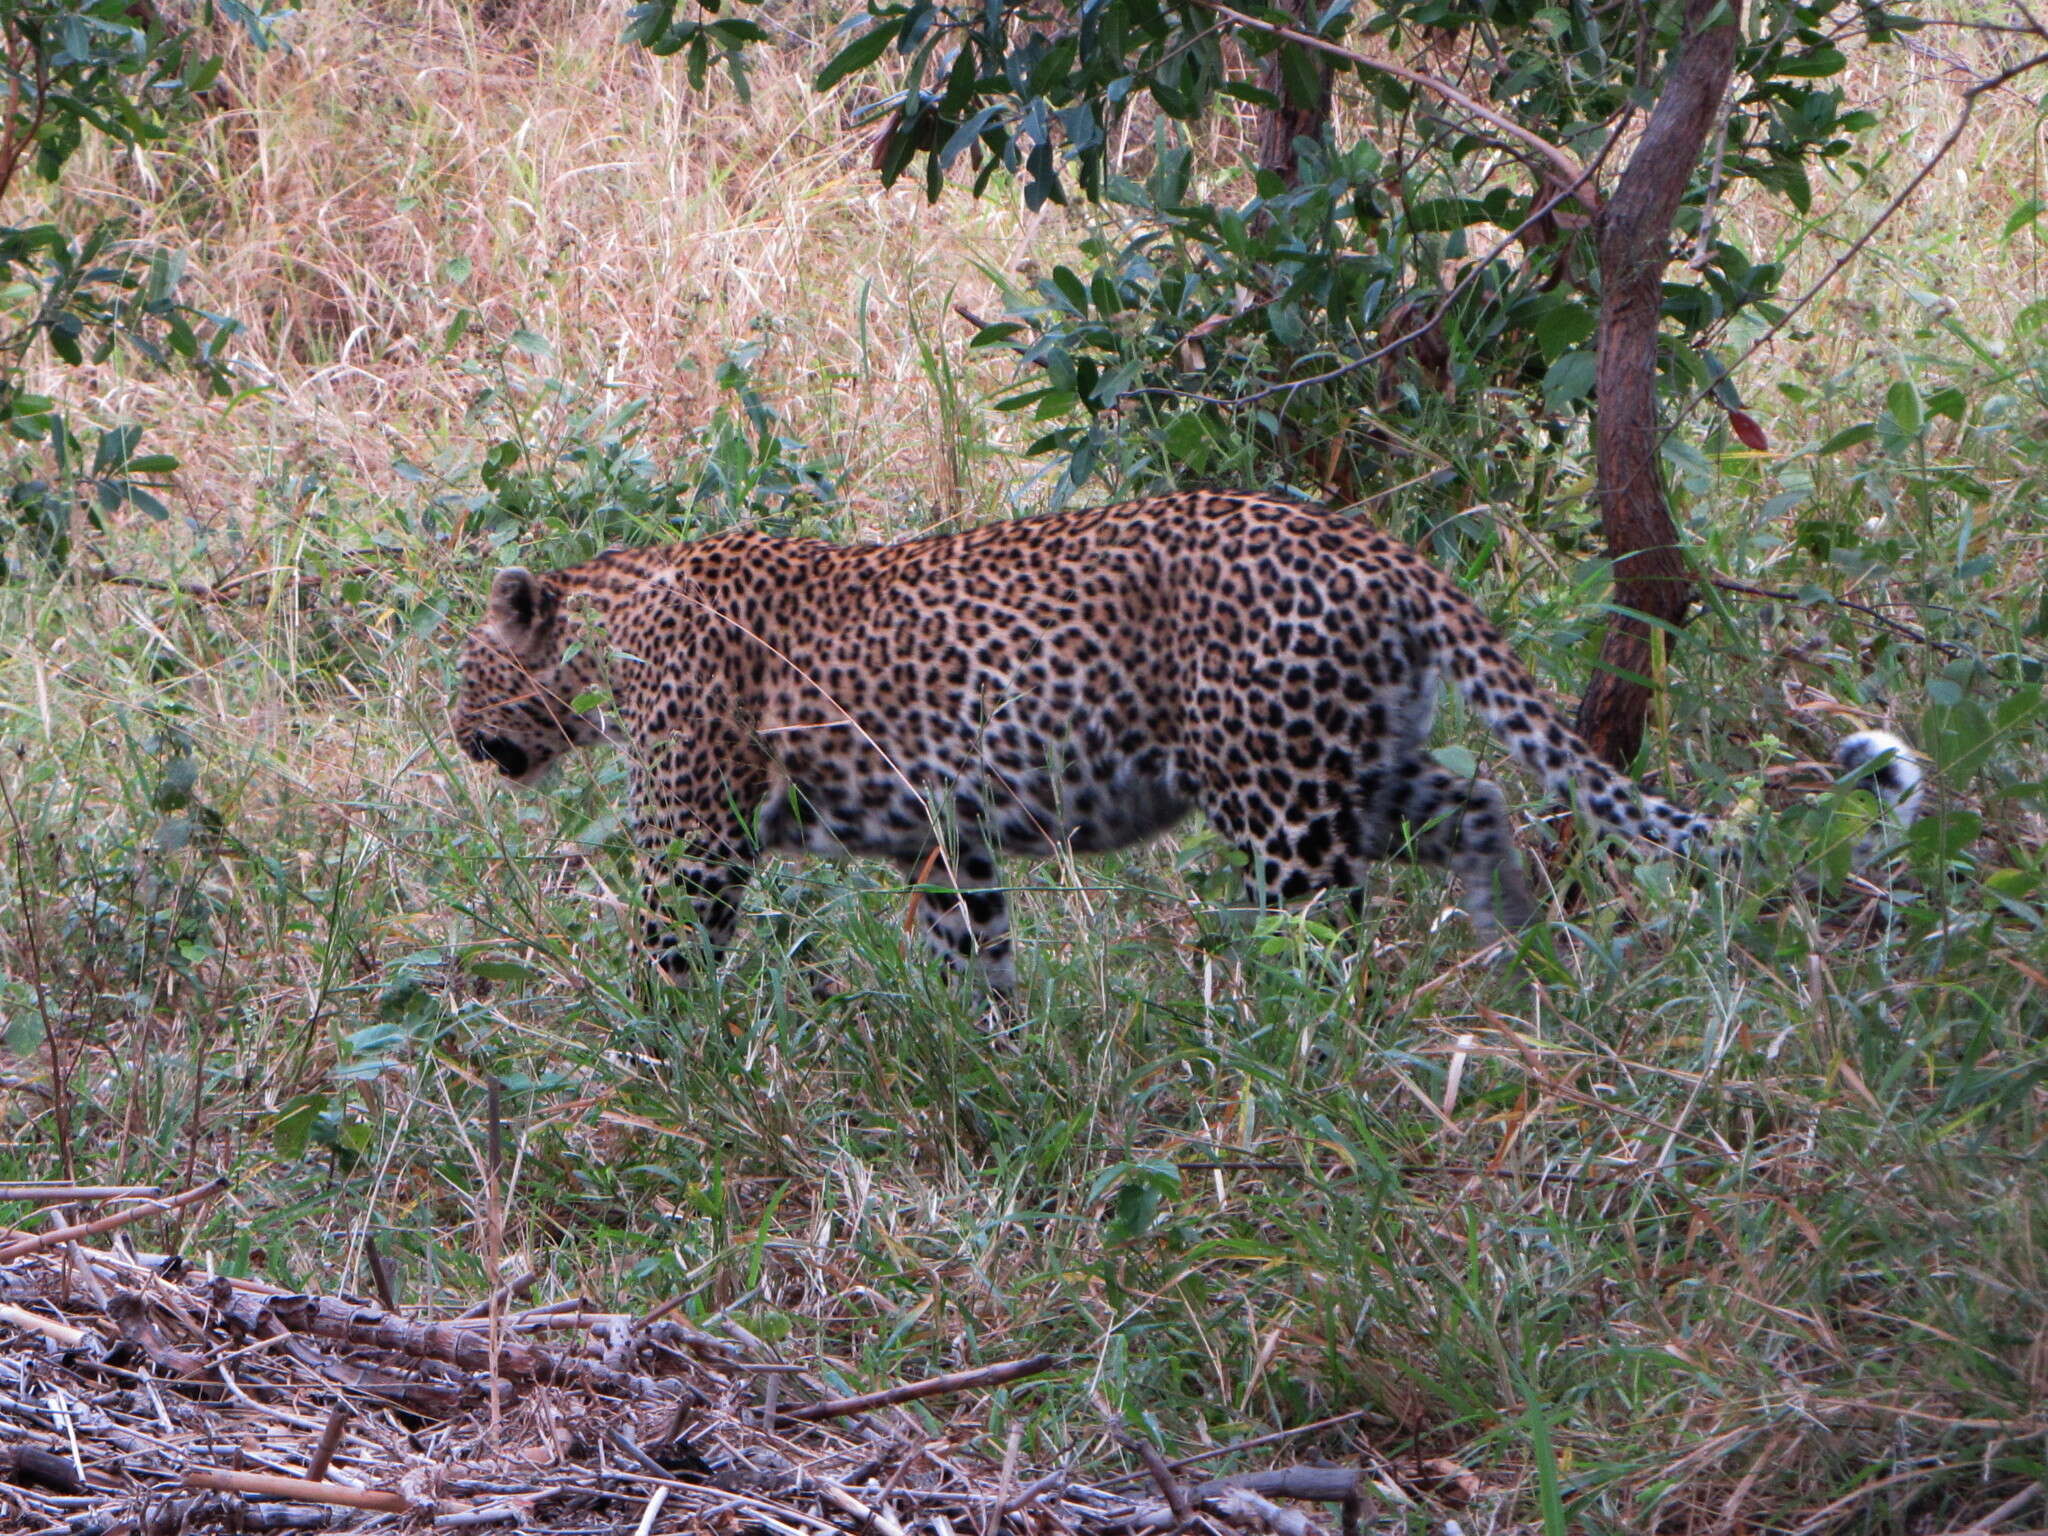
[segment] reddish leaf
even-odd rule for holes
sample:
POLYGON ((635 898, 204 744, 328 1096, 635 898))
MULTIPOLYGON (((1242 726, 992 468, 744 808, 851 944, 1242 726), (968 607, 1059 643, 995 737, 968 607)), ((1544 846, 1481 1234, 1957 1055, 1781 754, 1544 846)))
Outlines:
POLYGON ((1769 443, 1766 434, 1753 417, 1741 410, 1729 410, 1727 414, 1730 426, 1737 439, 1746 447, 1757 452, 1769 452, 1769 443))

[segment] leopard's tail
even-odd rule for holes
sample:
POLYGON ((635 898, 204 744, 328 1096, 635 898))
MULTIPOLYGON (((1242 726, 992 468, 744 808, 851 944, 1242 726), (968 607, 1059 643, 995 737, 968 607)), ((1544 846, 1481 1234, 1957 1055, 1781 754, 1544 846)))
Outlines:
POLYGON ((1666 850, 1683 851, 1708 840, 1715 822, 1648 792, 1598 758, 1559 713, 1543 688, 1514 655, 1497 629, 1469 600, 1445 582, 1429 624, 1439 660, 1467 704, 1525 767, 1539 777, 1553 798, 1579 807, 1594 821, 1622 835, 1666 850))
MULTIPOLYGON (((1902 831, 1917 819, 1924 805, 1925 775, 1920 758, 1902 739, 1887 731, 1872 728, 1857 731, 1838 742, 1832 756, 1846 783, 1870 789, 1886 812, 1893 830, 1902 831)), ((1874 828, 1858 842, 1854 852, 1855 862, 1862 864, 1875 857, 1885 845, 1885 828, 1874 828)))
MULTIPOLYGON (((1544 689, 1514 656, 1495 627, 1462 594, 1444 584, 1431 625, 1437 656, 1463 698, 1521 763, 1540 778, 1552 797, 1580 807, 1596 822, 1624 836, 1672 851, 1703 851, 1716 828, 1715 821, 1648 792, 1598 758, 1556 710, 1544 689)), ((1838 743, 1833 758, 1846 779, 1871 789, 1897 828, 1909 825, 1918 815, 1924 798, 1924 775, 1919 757, 1897 735, 1874 729, 1855 732, 1838 743)), ((1878 839, 1875 833, 1857 848, 1859 861, 1869 856, 1878 839)))

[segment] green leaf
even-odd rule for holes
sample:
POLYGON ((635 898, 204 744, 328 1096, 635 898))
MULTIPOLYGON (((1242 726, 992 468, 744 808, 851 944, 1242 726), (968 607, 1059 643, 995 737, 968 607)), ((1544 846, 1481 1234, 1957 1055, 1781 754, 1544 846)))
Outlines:
POLYGON ((847 44, 822 68, 814 81, 814 89, 820 93, 828 90, 850 75, 873 64, 901 31, 906 18, 899 16, 885 20, 847 44))
POLYGON ((1902 379, 1893 383, 1888 389, 1886 399, 1887 412, 1905 434, 1917 433, 1923 423, 1923 408, 1919 394, 1910 381, 1902 379))
MULTIPOLYGON (((1936 704, 1924 718, 1922 735, 1938 771, 1945 780, 1961 785, 1986 763, 1996 743, 1996 732, 1988 715, 1975 700, 1959 695, 1950 702, 1936 704)), ((1936 689, 1930 684, 1930 695, 1952 691, 1936 689)))
POLYGON ((97 445, 92 472, 95 476, 103 476, 126 467, 133 456, 135 447, 143 429, 138 424, 126 424, 102 431, 97 445))
POLYGON ((328 1107, 329 1100, 326 1094, 306 1094, 292 1099, 282 1108, 272 1122, 271 1131, 272 1144, 279 1156, 287 1160, 296 1160, 305 1154, 315 1124, 328 1107))
POLYGON ((625 41, 650 46, 665 33, 671 22, 674 10, 674 0, 647 0, 647 3, 637 4, 630 9, 623 36, 625 41))
POLYGON ((43 1047, 47 1032, 38 1011, 25 1009, 14 1014, 8 1021, 4 1032, 0 1032, 0 1041, 18 1057, 26 1057, 43 1047))
POLYGON ((1409 228, 1419 232, 1445 232, 1489 222, 1491 217, 1485 204, 1478 199, 1466 197, 1446 197, 1417 202, 1408 211, 1409 228))
POLYGON ((1831 455, 1870 440, 1877 432, 1873 423, 1863 423, 1842 430, 1833 435, 1816 450, 1817 456, 1831 455))
POLYGON ((1774 73, 1779 77, 1806 78, 1826 78, 1839 74, 1846 68, 1847 60, 1841 51, 1831 46, 1822 46, 1799 56, 1780 60, 1774 73))
POLYGON ((1587 306, 1576 301, 1568 300, 1546 311, 1534 324, 1533 332, 1546 360, 1554 362, 1566 351, 1591 338, 1597 329, 1597 318, 1587 306))
POLYGON ((1967 400, 1960 389, 1950 386, 1926 396, 1922 403, 1928 416, 1943 416, 1959 424, 1963 421, 1967 411, 1967 400))
POLYGON ((528 983, 538 980, 538 973, 530 967, 515 961, 499 959, 482 959, 469 961, 465 968, 473 975, 481 979, 498 982, 528 983))
POLYGON ((1904 841, 1913 866, 1926 878, 1940 877, 1953 868, 1969 846, 1977 840, 1983 829, 1982 818, 1977 813, 1961 810, 1944 810, 1921 818, 1907 831, 1904 841))
POLYGON ((1591 351, 1581 350, 1566 353, 1553 362, 1546 373, 1542 386, 1545 408, 1553 412, 1561 411, 1573 403, 1590 395, 1596 376, 1596 357, 1591 351))
POLYGON ((2005 223, 2001 238, 2007 240, 2020 230, 2036 222, 2045 207, 2040 199, 2030 197, 2018 204, 2005 223))

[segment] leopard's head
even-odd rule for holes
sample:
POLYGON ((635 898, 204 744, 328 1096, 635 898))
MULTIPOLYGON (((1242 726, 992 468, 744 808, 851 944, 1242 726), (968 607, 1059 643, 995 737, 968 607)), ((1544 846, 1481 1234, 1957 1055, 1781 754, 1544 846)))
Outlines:
POLYGON ((536 783, 565 751, 601 740, 603 725, 592 715, 577 712, 572 702, 593 687, 596 671, 577 639, 577 625, 565 614, 560 593, 529 572, 516 567, 500 570, 494 579, 484 620, 466 639, 459 663, 459 689, 453 712, 454 736, 461 750, 475 761, 493 763, 503 775, 521 784, 536 783))

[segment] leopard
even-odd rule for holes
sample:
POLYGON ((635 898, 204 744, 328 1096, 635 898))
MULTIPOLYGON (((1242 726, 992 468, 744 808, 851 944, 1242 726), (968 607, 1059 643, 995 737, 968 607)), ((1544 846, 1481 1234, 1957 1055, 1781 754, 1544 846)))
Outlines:
MULTIPOLYGON (((906 875, 922 942, 994 995, 1010 995, 1018 978, 1001 856, 1108 853, 1160 835, 1197 810, 1241 858, 1247 901, 1256 908, 1360 891, 1374 862, 1406 861, 1447 870, 1479 935, 1522 929, 1539 911, 1500 785, 1437 761, 1427 748, 1441 688, 1450 687, 1547 791, 1603 831, 1655 853, 1685 855, 1711 842, 1715 821, 1646 790, 1593 753, 1475 602, 1425 557, 1356 514, 1272 493, 1194 491, 1007 519, 890 542, 849 544, 736 527, 691 540, 610 550, 563 570, 500 569, 460 653, 452 732, 462 754, 523 785, 539 781, 567 751, 609 740, 624 747, 645 948, 664 976, 679 982, 730 945, 752 871, 766 852, 882 858, 906 875)), ((1879 790, 1917 770, 1897 737, 1864 732, 1848 762, 1879 790)))

